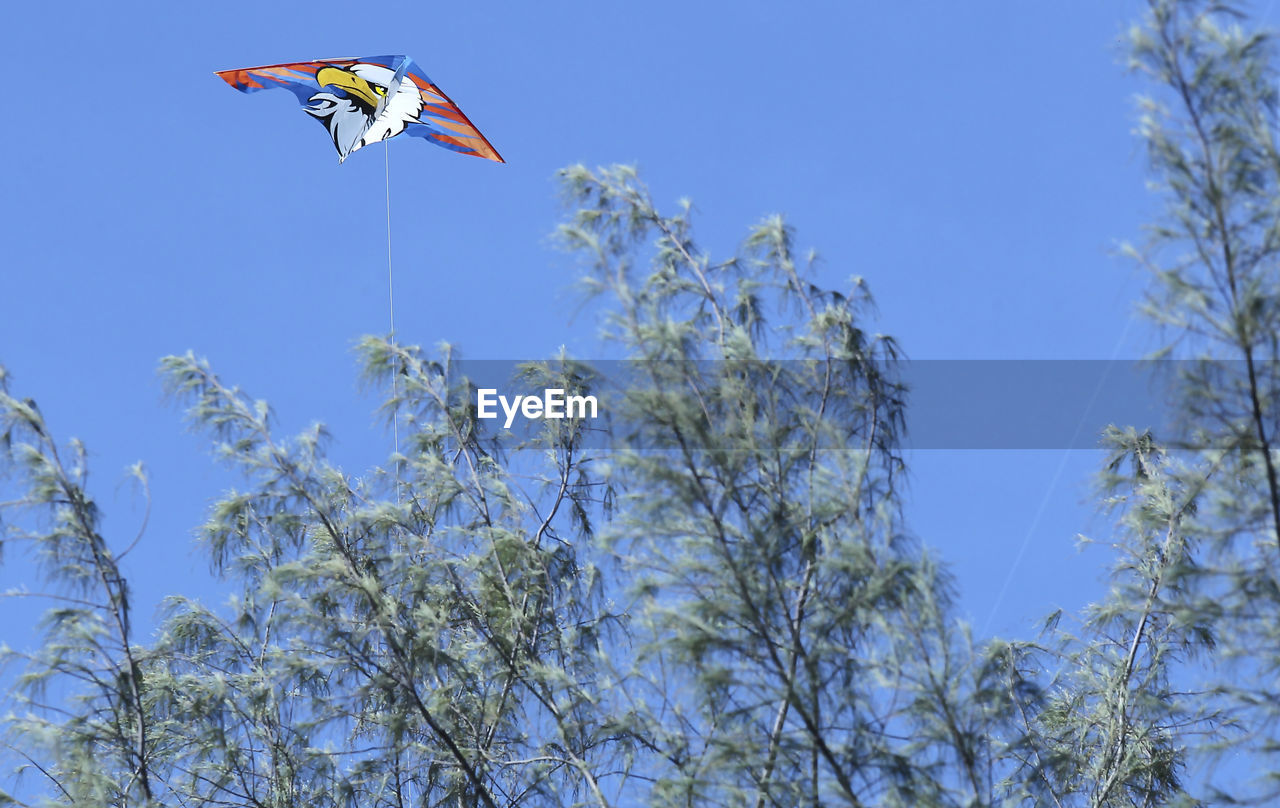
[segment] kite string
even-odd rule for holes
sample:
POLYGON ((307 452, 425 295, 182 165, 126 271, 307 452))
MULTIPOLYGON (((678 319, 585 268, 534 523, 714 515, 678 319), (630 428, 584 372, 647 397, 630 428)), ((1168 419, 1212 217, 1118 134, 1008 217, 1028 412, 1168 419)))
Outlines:
POLYGON ((1051 500, 1071 453, 1083 431, 1087 419, 1102 392, 1112 368, 1127 337, 1134 318, 1130 316, 1126 320, 1112 350, 1110 359, 1104 364, 1103 371, 1083 411, 1070 441, 1062 451, 1058 464, 1012 562, 980 633, 985 637, 997 615, 1031 541, 1036 532, 1051 500))
MULTIPOLYGON (((388 284, 389 318, 390 337, 393 342, 395 338, 392 245, 390 187, 389 166, 389 142, 384 139, 384 155, 387 234, 388 284)), ((398 457, 400 452, 398 432, 398 369, 393 369, 392 379, 393 385, 393 433, 396 469, 396 483, 397 505, 401 502, 399 463, 398 457)))

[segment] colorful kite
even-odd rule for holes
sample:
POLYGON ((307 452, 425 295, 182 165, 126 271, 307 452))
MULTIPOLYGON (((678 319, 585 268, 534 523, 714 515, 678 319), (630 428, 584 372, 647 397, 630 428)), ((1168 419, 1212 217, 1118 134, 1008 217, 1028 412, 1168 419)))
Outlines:
POLYGON ((364 146, 403 133, 425 139, 450 150, 500 162, 506 162, 462 112, 406 55, 364 57, 281 64, 216 72, 231 86, 245 93, 282 86, 295 94, 304 106, 304 111, 322 123, 329 131, 341 161, 364 146))

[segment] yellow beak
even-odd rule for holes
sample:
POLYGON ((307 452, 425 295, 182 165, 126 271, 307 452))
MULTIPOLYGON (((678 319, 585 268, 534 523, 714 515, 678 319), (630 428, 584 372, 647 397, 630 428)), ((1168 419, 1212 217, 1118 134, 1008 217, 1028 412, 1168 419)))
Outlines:
POLYGON ((341 88, 349 94, 362 100, 375 110, 385 95, 385 90, 380 93, 381 88, 374 85, 354 73, 342 69, 331 67, 325 67, 316 72, 316 82, 322 87, 330 85, 341 88))

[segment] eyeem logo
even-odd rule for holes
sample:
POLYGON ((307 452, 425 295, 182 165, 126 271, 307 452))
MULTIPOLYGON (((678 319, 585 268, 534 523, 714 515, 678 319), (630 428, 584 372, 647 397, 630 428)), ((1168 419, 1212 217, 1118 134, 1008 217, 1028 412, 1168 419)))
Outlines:
POLYGON ((541 397, 534 395, 516 395, 510 398, 499 394, 495 388, 478 388, 477 393, 477 417, 481 419, 495 419, 499 416, 496 408, 500 406, 505 417, 504 428, 510 428, 518 415, 530 420, 536 419, 597 418, 598 404, 595 396, 566 395, 564 390, 559 388, 544 389, 541 397))

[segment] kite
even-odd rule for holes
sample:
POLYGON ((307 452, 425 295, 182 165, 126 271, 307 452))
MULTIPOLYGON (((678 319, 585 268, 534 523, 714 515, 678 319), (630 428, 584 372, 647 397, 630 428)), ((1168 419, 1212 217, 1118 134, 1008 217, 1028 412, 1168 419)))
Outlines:
POLYGON ((292 91, 304 107, 304 111, 326 127, 342 162, 361 147, 402 134, 419 137, 456 152, 505 163, 490 143, 451 100, 405 55, 371 57, 332 59, 219 71, 215 73, 235 89, 248 93, 280 87, 292 91))

